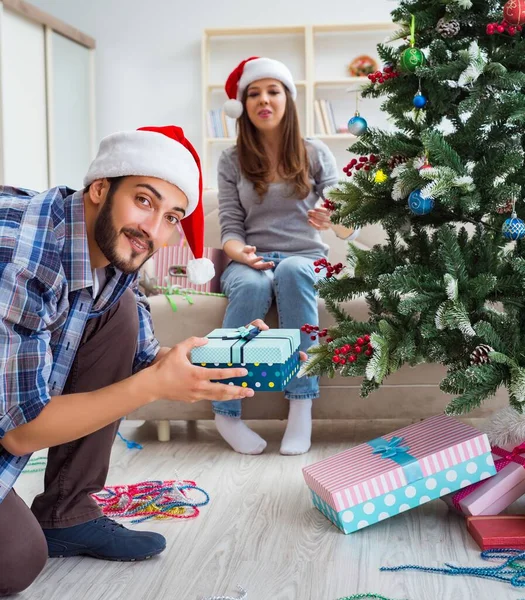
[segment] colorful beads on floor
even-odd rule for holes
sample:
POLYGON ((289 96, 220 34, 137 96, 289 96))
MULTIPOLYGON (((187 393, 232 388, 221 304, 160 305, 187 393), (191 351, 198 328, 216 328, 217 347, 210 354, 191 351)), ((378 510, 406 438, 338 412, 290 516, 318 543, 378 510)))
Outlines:
MULTIPOLYGON (((366 599, 375 600, 392 600, 378 594, 370 593, 361 593, 357 594, 338 599, 339 600, 362 600, 366 599)), ((247 592, 241 586, 237 586, 237 589, 241 595, 237 599, 230 596, 211 596, 200 599, 203 600, 247 600, 247 592)))
POLYGON ((215 596, 203 597, 202 600, 246 600, 247 598, 247 592, 239 585, 238 584, 237 589, 237 590, 240 594, 241 595, 236 598, 229 596, 215 596))
POLYGON ((445 563, 445 568, 439 568, 425 567, 414 565, 407 565, 396 567, 381 567, 381 571, 391 571, 413 570, 450 575, 462 575, 495 580, 509 583, 515 587, 525 587, 525 553, 523 550, 511 549, 491 549, 481 552, 481 558, 488 561, 500 560, 503 561, 500 565, 493 567, 459 567, 445 563))
POLYGON ((361 594, 356 594, 338 599, 339 600, 359 600, 363 599, 378 600, 391 600, 391 599, 384 597, 384 596, 372 593, 359 593, 361 594))
POLYGON ((100 493, 91 495, 102 509, 103 514, 109 517, 132 519, 130 523, 138 523, 152 519, 166 519, 170 518, 187 519, 196 518, 199 514, 199 508, 208 504, 210 499, 208 493, 192 481, 182 480, 171 480, 167 481, 147 481, 132 485, 106 486, 100 493), (190 492, 197 492, 202 498, 201 502, 190 497, 190 492))

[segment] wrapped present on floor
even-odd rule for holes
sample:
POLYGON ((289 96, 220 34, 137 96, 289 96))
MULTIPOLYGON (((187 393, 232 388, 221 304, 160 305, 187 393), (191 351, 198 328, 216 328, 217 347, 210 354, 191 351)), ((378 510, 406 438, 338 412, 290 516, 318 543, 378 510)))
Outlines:
POLYGON ((439 415, 401 429, 389 435, 375 439, 330 457, 303 469, 304 478, 310 490, 314 506, 333 523, 346 534, 356 531, 492 476, 496 473, 487 435, 472 427, 446 415, 439 415))
POLYGON ((216 293, 220 293, 220 280, 222 273, 230 261, 226 254, 220 249, 205 247, 203 254, 203 258, 207 258, 213 262, 215 269, 215 275, 212 280, 205 284, 201 285, 194 284, 188 280, 186 273, 186 266, 193 256, 188 246, 181 246, 169 245, 159 249, 152 259, 155 267, 155 277, 158 286, 163 287, 167 285, 193 289, 200 292, 216 293))
POLYGON ((467 518, 467 528, 469 532, 478 545, 482 550, 495 549, 508 549, 508 548, 525 550, 525 516, 507 515, 502 516, 475 516, 467 518))
POLYGON ((207 345, 192 349, 191 358, 192 363, 211 368, 223 368, 235 366, 245 366, 249 374, 243 378, 236 378, 220 381, 244 387, 249 387, 256 391, 283 391, 299 370, 299 359, 300 329, 273 329, 262 331, 255 327, 249 328, 241 327, 237 329, 216 329, 206 336, 209 340, 207 345))
POLYGON ((497 475, 489 480, 469 487, 455 494, 443 498, 450 507, 463 514, 474 516, 484 516, 498 515, 515 501, 525 494, 525 415, 519 413, 509 406, 496 412, 483 426, 491 444, 497 475))
POLYGON ((474 516, 491 515, 497 515, 525 494, 525 442, 515 447, 508 445, 503 447, 493 446, 492 450, 497 474, 486 481, 482 481, 442 498, 452 508, 462 514, 474 516))

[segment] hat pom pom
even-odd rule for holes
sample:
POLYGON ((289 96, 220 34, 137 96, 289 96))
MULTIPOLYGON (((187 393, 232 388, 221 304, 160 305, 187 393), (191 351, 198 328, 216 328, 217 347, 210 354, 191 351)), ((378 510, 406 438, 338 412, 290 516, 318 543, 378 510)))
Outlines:
POLYGON ((243 107, 242 103, 238 100, 234 99, 230 99, 225 102, 223 107, 226 114, 229 118, 237 119, 241 116, 243 111, 243 107))
POLYGON ((203 285, 210 281, 215 275, 215 271, 214 264, 208 258, 201 258, 197 259, 188 260, 186 271, 189 281, 196 285, 203 285))

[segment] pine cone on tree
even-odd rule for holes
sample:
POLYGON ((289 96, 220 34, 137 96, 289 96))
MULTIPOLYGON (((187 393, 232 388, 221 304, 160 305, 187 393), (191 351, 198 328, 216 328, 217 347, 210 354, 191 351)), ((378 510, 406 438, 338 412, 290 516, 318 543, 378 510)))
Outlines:
POLYGON ((470 356, 470 364, 475 365, 486 364, 490 362, 489 353, 494 351, 494 349, 488 345, 484 344, 481 344, 474 349, 470 356))
POLYGON ((406 157, 399 155, 395 155, 390 158, 388 162, 388 166, 390 170, 392 170, 399 165, 404 163, 408 160, 406 157))
POLYGON ((452 20, 448 20, 442 17, 438 22, 436 28, 437 32, 444 38, 451 38, 457 36, 460 30, 460 25, 458 21, 452 20))

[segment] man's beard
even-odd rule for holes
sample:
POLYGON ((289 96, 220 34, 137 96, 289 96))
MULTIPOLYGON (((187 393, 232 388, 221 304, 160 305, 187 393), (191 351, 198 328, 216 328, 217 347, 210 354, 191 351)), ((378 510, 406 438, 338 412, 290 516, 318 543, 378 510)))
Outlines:
POLYGON ((103 254, 113 267, 126 274, 132 274, 138 271, 142 266, 152 255, 154 250, 152 242, 143 235, 140 231, 130 228, 122 228, 119 233, 114 226, 112 215, 112 209, 115 192, 118 186, 111 182, 105 202, 100 211, 96 219, 94 232, 95 240, 103 254), (120 257, 117 251, 118 240, 121 233, 135 238, 148 245, 148 251, 143 261, 138 266, 134 263, 134 259, 140 254, 131 248, 131 259, 129 260, 120 257))

